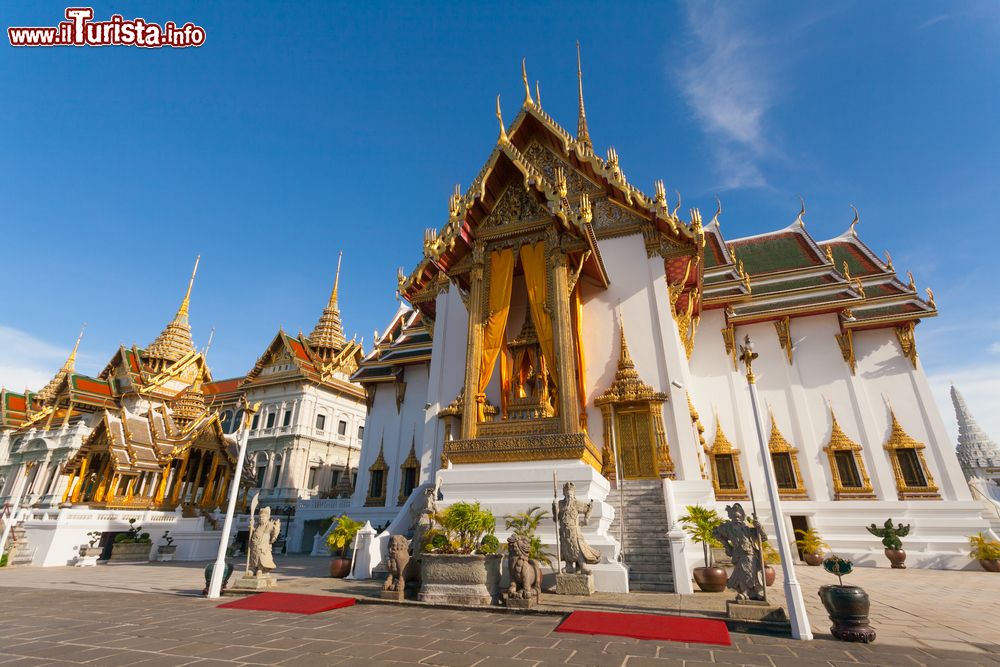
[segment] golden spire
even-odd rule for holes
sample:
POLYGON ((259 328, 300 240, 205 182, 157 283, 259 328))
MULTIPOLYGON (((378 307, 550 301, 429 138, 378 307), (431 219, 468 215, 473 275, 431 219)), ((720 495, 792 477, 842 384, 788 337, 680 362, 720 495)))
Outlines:
POLYGON ((75 362, 78 349, 87 325, 85 322, 81 328, 80 333, 70 354, 60 369, 56 374, 36 396, 38 400, 44 403, 54 398, 58 387, 66 376, 74 372, 75 368, 75 362))
POLYGON ((504 143, 508 143, 508 137, 505 128, 502 115, 500 103, 500 95, 498 95, 496 101, 496 116, 499 122, 500 130, 499 138, 499 142, 504 143))
POLYGON ((585 112, 583 92, 581 56, 579 40, 576 44, 577 51, 578 71, 578 89, 579 93, 578 104, 578 123, 577 140, 584 145, 587 149, 592 151, 593 148, 588 129, 585 112))
POLYGON ((534 100, 532 99, 526 71, 526 59, 522 57, 522 77, 525 93, 524 106, 534 106, 534 100))
MULTIPOLYGON (((151 344, 146 349, 146 358, 151 361, 158 362, 176 362, 194 350, 194 346, 189 323, 189 308, 191 292, 200 260, 200 254, 196 259, 185 295, 174 318, 151 344)), ((154 363, 155 370, 160 370, 168 364, 164 363, 154 363)))
POLYGON ((320 318, 309 337, 310 344, 323 360, 328 360, 345 347, 346 343, 338 305, 339 277, 342 260, 342 251, 338 256, 338 262, 334 285, 327 305, 324 309, 320 318))

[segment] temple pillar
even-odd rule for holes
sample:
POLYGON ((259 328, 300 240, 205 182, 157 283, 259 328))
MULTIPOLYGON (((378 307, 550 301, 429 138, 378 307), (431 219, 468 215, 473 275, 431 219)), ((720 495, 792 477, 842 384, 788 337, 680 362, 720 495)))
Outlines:
POLYGON ((229 489, 228 488, 231 482, 232 476, 232 469, 227 469, 223 475, 223 479, 218 488, 213 504, 214 506, 222 507, 225 500, 228 494, 229 489))
POLYGON ((218 470, 219 457, 214 452, 211 456, 212 460, 209 473, 201 500, 201 505, 204 507, 210 507, 214 499, 212 493, 215 486, 215 481, 218 470))
POLYGON ((466 439, 475 438, 477 434, 478 410, 477 400, 479 376, 483 342, 483 311, 484 289, 483 278, 485 262, 485 247, 481 242, 477 242, 473 250, 474 264, 469 273, 470 285, 468 299, 468 327, 467 352, 461 438, 466 439))
POLYGON ((195 475, 192 479, 191 488, 184 494, 184 498, 194 503, 197 497, 198 490, 200 487, 201 479, 205 464, 206 452, 200 450, 199 455, 199 460, 195 475))
POLYGON ((552 320, 555 355, 555 371, 558 385, 559 416, 563 433, 575 433, 580 431, 575 363, 574 344, 572 334, 566 254, 552 247, 552 243, 547 243, 550 259, 551 292, 548 301, 551 305, 552 320))
POLYGON ((184 480, 185 474, 190 457, 190 447, 184 454, 174 479, 170 495, 170 502, 171 506, 176 506, 179 501, 182 488, 184 484, 184 480))
POLYGON ((79 471, 72 473, 69 480, 64 494, 62 500, 63 503, 68 502, 77 502, 80 488, 85 478, 86 472, 90 456, 84 458, 81 463, 79 471))
POLYGON ((173 467, 173 462, 171 461, 162 473, 153 500, 155 504, 162 504, 164 499, 170 474, 173 467))

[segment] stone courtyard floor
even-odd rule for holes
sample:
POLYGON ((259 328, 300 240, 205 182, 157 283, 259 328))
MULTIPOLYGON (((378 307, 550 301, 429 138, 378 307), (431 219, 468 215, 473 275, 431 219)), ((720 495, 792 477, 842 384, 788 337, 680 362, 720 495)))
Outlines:
MULTIPOLYGON (((199 563, 104 565, 94 568, 0 568, 0 667, 19 665, 218 665, 443 665, 462 667, 569 665, 657 666, 717 664, 807 667, 813 665, 1000 665, 1000 576, 972 571, 857 569, 850 582, 864 587, 872 597, 872 621, 879 639, 870 646, 833 641, 828 634, 829 623, 814 591, 833 578, 818 568, 797 567, 816 640, 807 643, 767 634, 732 632, 732 647, 643 641, 607 636, 585 636, 553 632, 566 612, 578 608, 684 614, 718 617, 728 596, 699 594, 689 596, 643 593, 575 598, 546 597, 545 613, 518 614, 433 608, 424 605, 364 604, 311 616, 221 609, 199 596, 203 580, 199 563)), ((289 557, 278 560, 280 591, 351 595, 365 602, 377 595, 377 583, 335 580, 322 576, 327 560, 289 557)), ((781 598, 780 585, 771 595, 781 598)))

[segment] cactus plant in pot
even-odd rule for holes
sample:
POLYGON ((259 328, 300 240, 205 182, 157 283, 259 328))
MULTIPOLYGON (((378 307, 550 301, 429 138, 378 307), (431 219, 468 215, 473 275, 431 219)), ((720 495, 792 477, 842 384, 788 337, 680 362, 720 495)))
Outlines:
POLYGON ((695 505, 686 506, 687 514, 679 519, 683 527, 693 542, 703 544, 705 567, 697 567, 693 569, 693 577, 702 592, 721 592, 725 590, 728 575, 725 569, 713 565, 711 547, 721 546, 713 535, 713 530, 723 522, 715 510, 695 505))
POLYGON ((970 558, 977 560, 983 569, 990 572, 1000 572, 1000 542, 987 538, 981 531, 978 535, 968 537, 971 546, 970 558))
POLYGON ((502 557, 499 553, 499 540, 494 536, 496 519, 490 511, 482 508, 479 503, 458 502, 435 514, 435 527, 426 531, 421 549, 421 587, 418 597, 420 601, 476 606, 491 605, 496 598, 502 557))
POLYGON ((350 574, 351 560, 347 555, 347 550, 354 540, 357 533, 362 528, 363 524, 350 518, 346 514, 339 517, 327 538, 327 544, 333 556, 330 565, 330 577, 343 578, 350 574))
POLYGON ((875 640, 876 636, 875 630, 870 626, 868 616, 870 601, 866 592, 859 586, 843 585, 842 577, 853 571, 853 565, 851 561, 834 556, 830 556, 823 561, 824 569, 838 577, 838 585, 825 585, 820 588, 818 594, 832 621, 831 632, 835 638, 845 641, 869 643, 875 640))
POLYGON ((814 566, 818 566, 824 562, 824 550, 829 549, 829 545, 823 541, 817 530, 813 528, 805 530, 795 530, 798 537, 794 542, 802 554, 802 559, 807 565, 814 566))

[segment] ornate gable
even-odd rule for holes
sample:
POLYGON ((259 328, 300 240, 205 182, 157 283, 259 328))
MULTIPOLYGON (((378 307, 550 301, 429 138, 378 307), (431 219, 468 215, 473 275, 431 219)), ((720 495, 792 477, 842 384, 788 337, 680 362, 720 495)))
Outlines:
POLYGON ((557 170, 561 169, 566 178, 567 196, 572 200, 578 199, 583 193, 592 196, 603 194, 603 190, 600 186, 582 175, 578 169, 574 168, 571 164, 537 142, 533 141, 524 152, 527 161, 541 171, 548 180, 554 183, 557 179, 557 170))

